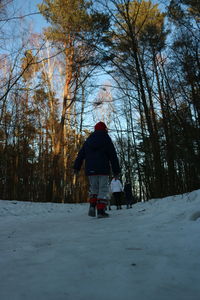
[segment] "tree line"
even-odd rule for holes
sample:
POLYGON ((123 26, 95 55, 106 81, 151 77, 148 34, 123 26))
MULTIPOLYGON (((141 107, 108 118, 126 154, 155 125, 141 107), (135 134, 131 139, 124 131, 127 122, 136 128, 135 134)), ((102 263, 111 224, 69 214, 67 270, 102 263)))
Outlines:
MULTIPOLYGON (((134 196, 139 201, 187 192, 200 188, 200 84, 199 37, 200 9, 198 1, 190 0, 172 0, 162 4, 149 1, 110 0, 87 1, 83 0, 44 0, 38 7, 39 12, 49 24, 40 34, 26 30, 15 45, 11 40, 16 38, 14 31, 6 50, 4 37, 8 30, 2 26, 0 44, 0 74, 1 78, 0 107, 0 198, 29 201, 82 202, 87 200, 87 180, 82 169, 79 177, 73 174, 73 163, 79 149, 92 130, 95 121, 105 121, 114 140, 122 169, 122 180, 128 179, 132 182, 134 196), (103 84, 99 84, 100 72, 106 73, 109 80, 103 84)), ((0 23, 14 19, 15 15, 9 16, 9 6, 11 1, 3 1, 0 10, 0 23)))

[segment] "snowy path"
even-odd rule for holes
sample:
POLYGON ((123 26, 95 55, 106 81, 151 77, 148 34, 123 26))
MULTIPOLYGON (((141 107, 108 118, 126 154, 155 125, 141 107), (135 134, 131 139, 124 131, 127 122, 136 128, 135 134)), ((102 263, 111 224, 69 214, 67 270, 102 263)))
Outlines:
POLYGON ((169 209, 172 205, 172 201, 164 203, 165 200, 138 204, 128 211, 124 207, 121 211, 111 210, 111 218, 105 219, 88 218, 87 213, 87 205, 60 205, 61 209, 57 210, 58 205, 50 204, 50 209, 46 211, 45 204, 40 209, 40 204, 25 204, 0 201, 2 211, 8 210, 9 214, 0 214, 0 300, 9 300, 116 300, 200 300, 200 294, 200 224, 199 219, 191 222, 190 217, 199 201, 195 196, 193 202, 185 200, 184 204, 174 200, 174 209, 169 209))

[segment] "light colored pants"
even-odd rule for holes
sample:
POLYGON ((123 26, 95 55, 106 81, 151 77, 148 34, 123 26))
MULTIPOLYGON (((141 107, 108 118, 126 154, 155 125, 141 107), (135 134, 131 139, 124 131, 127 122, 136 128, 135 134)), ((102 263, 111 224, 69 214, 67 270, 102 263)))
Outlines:
POLYGON ((107 175, 94 175, 92 176, 88 176, 89 179, 90 189, 89 191, 90 195, 96 194, 97 195, 97 199, 103 199, 107 200, 107 199, 109 192, 109 176, 107 175))

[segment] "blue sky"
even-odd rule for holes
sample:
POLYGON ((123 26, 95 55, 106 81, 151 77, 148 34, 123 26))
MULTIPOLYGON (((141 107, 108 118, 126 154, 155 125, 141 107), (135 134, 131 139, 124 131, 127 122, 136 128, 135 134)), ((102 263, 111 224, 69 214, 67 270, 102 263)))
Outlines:
POLYGON ((29 21, 32 25, 34 29, 37 33, 41 32, 43 27, 47 26, 47 24, 43 16, 39 14, 34 14, 38 12, 38 10, 37 5, 43 2, 41 1, 43 0, 25 0, 27 1, 21 0, 14 0, 13 3, 14 8, 17 9, 17 16, 24 16, 30 14, 30 16, 28 16, 24 17, 25 21, 29 23, 29 21))

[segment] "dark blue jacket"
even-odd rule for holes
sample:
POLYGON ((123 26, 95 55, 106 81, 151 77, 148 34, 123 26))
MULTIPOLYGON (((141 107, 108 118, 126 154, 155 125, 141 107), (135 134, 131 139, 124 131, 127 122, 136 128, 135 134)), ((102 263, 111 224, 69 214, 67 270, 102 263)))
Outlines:
POLYGON ((74 164, 74 169, 80 171, 83 162, 85 159, 85 172, 87 176, 94 175, 109 175, 112 167, 113 174, 120 174, 120 169, 119 164, 116 152, 113 144, 110 137, 106 131, 97 130, 92 133, 87 139, 79 152, 74 164))

